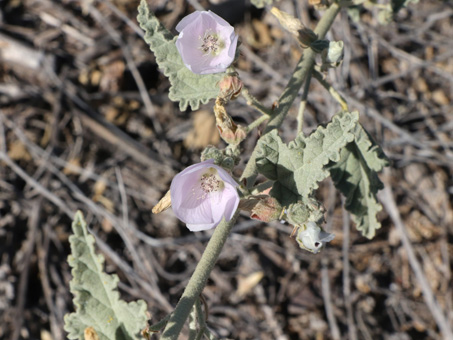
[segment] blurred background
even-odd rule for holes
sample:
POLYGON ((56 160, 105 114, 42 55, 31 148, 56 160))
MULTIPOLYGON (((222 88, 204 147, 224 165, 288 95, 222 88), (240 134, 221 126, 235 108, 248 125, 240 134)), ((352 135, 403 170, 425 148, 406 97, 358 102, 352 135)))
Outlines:
MULTIPOLYGON (((152 216, 151 209, 166 192, 175 173, 200 160, 200 153, 207 144, 223 147, 216 130, 211 102, 196 112, 179 112, 177 104, 168 99, 169 82, 160 72, 136 22, 138 0, 4 0, 0 2, 0 339, 65 340, 63 315, 74 310, 69 289, 70 269, 67 263, 71 218, 79 208, 84 214, 97 241, 97 248, 106 258, 106 272, 119 274, 121 296, 126 300, 145 299, 154 323, 171 311, 176 304, 203 251, 211 232, 190 233, 174 216, 171 210, 152 216)), ((402 9, 390 24, 379 24, 379 6, 362 8, 349 12, 343 8, 327 38, 345 41, 345 57, 342 66, 327 73, 327 78, 361 116, 361 122, 381 146, 392 164, 380 177, 387 189, 380 191, 382 227, 372 241, 360 236, 342 208, 342 199, 328 179, 318 191, 326 209, 327 229, 337 237, 317 256, 301 250, 290 236, 293 227, 278 223, 266 224, 241 216, 228 241, 203 293, 209 307, 208 325, 219 338, 242 339, 450 339, 453 320, 452 268, 453 254, 453 108, 453 4, 448 1, 424 0, 402 9)), ((214 11, 235 26, 241 42, 238 72, 249 92, 269 106, 279 97, 302 52, 296 42, 267 10, 258 10, 247 1, 152 0, 148 5, 171 32, 181 18, 200 6, 214 11)), ((341 108, 315 79, 311 82, 303 130, 308 134, 320 123, 326 122, 341 108)), ((313 28, 322 14, 305 0, 281 0, 275 6, 300 18, 306 26, 313 28)), ((226 107, 237 123, 248 124, 259 116, 241 97, 226 107)), ((298 99, 280 131, 286 142, 296 137, 298 99)), ((244 158, 236 170, 239 175, 259 136, 257 131, 242 144, 244 158)))

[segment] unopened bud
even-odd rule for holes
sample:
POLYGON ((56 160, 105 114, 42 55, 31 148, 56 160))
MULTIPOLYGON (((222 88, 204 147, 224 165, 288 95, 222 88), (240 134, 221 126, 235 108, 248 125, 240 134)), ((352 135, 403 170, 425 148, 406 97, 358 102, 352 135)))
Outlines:
POLYGON ((319 252, 322 247, 328 242, 332 241, 336 235, 330 233, 324 232, 315 222, 309 222, 304 225, 300 226, 297 233, 296 240, 300 247, 311 252, 315 254, 319 252))
POLYGON ((321 58, 322 56, 322 69, 325 70, 329 68, 331 68, 338 67, 341 63, 343 59, 344 53, 344 45, 343 41, 332 41, 331 43, 330 41, 328 48, 322 51, 321 58))
POLYGON ((224 156, 223 155, 221 151, 217 148, 213 146, 207 146, 203 151, 201 154, 201 161, 205 161, 209 159, 213 159, 215 164, 219 165, 222 161, 224 156))

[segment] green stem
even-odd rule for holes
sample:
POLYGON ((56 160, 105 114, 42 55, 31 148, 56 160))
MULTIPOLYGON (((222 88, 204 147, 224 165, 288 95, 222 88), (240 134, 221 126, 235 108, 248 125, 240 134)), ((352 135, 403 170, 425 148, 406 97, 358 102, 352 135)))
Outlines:
POLYGON ((341 106, 342 110, 347 111, 348 111, 348 105, 346 101, 335 88, 324 79, 322 74, 318 71, 314 69, 313 74, 314 78, 318 80, 320 84, 324 87, 341 106))
POLYGON ((303 120, 305 108, 306 107, 309 88, 309 84, 310 86, 312 72, 310 71, 307 76, 301 100, 299 107, 297 119, 298 124, 297 129, 297 135, 298 135, 302 132, 303 124, 303 120))
POLYGON ((239 209, 228 223, 224 219, 216 228, 195 270, 187 285, 185 290, 167 324, 162 335, 161 340, 174 340, 178 339, 180 333, 196 301, 202 292, 204 287, 220 253, 227 238, 239 214, 239 209))
POLYGON ((250 94, 248 90, 244 88, 243 88, 241 92, 242 96, 245 98, 248 105, 253 107, 259 111, 260 112, 268 116, 272 115, 271 114, 271 110, 263 105, 260 101, 250 94))
MULTIPOLYGON (((278 107, 275 109, 261 138, 271 131, 280 127, 308 74, 308 72, 312 70, 315 63, 315 52, 311 49, 304 50, 304 52, 296 67, 292 76, 278 101, 278 107)), ((334 3, 326 10, 314 31, 318 35, 318 39, 323 39, 331 26, 336 16, 339 12, 341 8, 338 4, 334 3)), ((241 181, 246 183, 247 188, 251 188, 254 184, 258 173, 256 163, 258 148, 255 148, 247 164, 241 177, 241 181)))
POLYGON ((246 133, 248 133, 260 125, 264 122, 269 119, 269 116, 264 115, 262 116, 261 116, 247 126, 246 131, 246 133))

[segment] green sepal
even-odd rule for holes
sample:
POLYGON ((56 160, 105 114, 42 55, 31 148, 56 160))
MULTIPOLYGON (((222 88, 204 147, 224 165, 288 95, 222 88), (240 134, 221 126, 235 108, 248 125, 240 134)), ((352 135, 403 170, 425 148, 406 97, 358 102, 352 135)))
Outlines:
POLYGON ((158 66, 169 79, 171 86, 169 92, 169 96, 170 100, 179 102, 179 107, 181 111, 185 111, 190 104, 191 110, 197 110, 201 104, 205 104, 211 99, 216 98, 219 93, 218 83, 227 73, 221 73, 202 75, 195 74, 185 66, 177 49, 175 43, 177 38, 162 25, 148 6, 146 0, 141 0, 138 10, 138 14, 137 19, 141 28, 145 31, 145 35, 144 39, 150 47, 155 56, 158 66))
POLYGON ((75 312, 65 315, 64 319, 65 323, 64 328, 68 333, 68 338, 84 340, 84 332, 86 328, 91 327, 95 330, 100 340, 128 340, 143 339, 138 333, 147 326, 146 304, 143 300, 127 303, 120 298, 117 286, 119 280, 117 275, 108 275, 103 270, 104 257, 95 253, 94 245, 95 241, 94 237, 88 233, 86 224, 80 211, 75 215, 72 227, 74 234, 69 237, 71 248, 71 254, 68 258, 69 265, 73 268, 71 272, 73 277, 70 283, 70 291, 74 296, 75 312))

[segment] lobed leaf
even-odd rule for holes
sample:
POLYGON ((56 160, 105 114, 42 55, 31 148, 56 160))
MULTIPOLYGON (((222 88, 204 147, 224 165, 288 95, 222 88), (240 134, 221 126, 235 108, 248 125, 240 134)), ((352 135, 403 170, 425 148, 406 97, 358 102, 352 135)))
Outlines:
POLYGON ((201 104, 205 104, 211 99, 217 97, 219 92, 218 83, 225 75, 225 73, 221 73, 202 75, 195 74, 185 66, 175 45, 176 37, 163 26, 156 17, 149 9, 146 0, 141 0, 138 10, 138 14, 137 18, 141 28, 145 31, 145 35, 144 39, 149 45, 151 50, 154 54, 159 67, 169 79, 171 84, 169 92, 169 98, 173 101, 179 101, 179 107, 181 111, 186 110, 189 104, 192 110, 197 110, 201 104))
POLYGON ((129 340, 140 339, 138 333, 147 326, 146 304, 143 300, 127 303, 120 299, 117 289, 118 277, 114 275, 109 275, 103 272, 104 256, 95 254, 94 245, 94 237, 88 233, 86 223, 80 210, 75 216, 72 226, 73 234, 69 239, 71 247, 71 255, 67 258, 72 270, 73 278, 70 283, 70 290, 73 294, 76 312, 65 315, 65 330, 69 333, 67 338, 83 340, 85 330, 91 328, 98 336, 100 340, 129 340))
POLYGON ((340 157, 340 151, 343 147, 354 139, 354 131, 358 118, 358 112, 343 112, 336 114, 326 127, 319 126, 307 139, 301 134, 292 142, 287 145, 283 143, 275 130, 260 139, 258 143, 258 155, 256 161, 258 171, 269 179, 275 182, 270 194, 277 199, 282 206, 287 206, 309 196, 318 186, 318 182, 329 176, 329 171, 324 167, 331 161, 338 161, 340 157))
POLYGON ((375 231, 381 227, 376 215, 382 208, 376 198, 377 191, 383 188, 383 185, 376 174, 389 164, 387 159, 382 150, 371 138, 362 126, 359 123, 354 130, 355 139, 342 150, 340 161, 329 166, 329 170, 336 187, 346 197, 345 208, 351 212, 353 220, 356 224, 357 229, 361 231, 362 235, 370 239, 374 237, 375 231))

